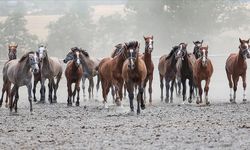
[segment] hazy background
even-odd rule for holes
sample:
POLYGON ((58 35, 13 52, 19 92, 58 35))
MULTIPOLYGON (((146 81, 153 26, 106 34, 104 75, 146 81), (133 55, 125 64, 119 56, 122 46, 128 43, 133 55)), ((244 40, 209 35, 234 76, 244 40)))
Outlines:
MULTIPOLYGON (((11 42, 19 43, 18 52, 19 59, 24 52, 37 49, 37 44, 41 42, 47 43, 50 56, 56 56, 62 59, 71 47, 78 46, 88 50, 90 54, 94 57, 102 58, 110 55, 114 45, 131 40, 137 40, 141 42, 141 51, 144 51, 144 44, 143 35, 154 35, 154 44, 153 59, 155 64, 154 93, 154 98, 159 100, 159 84, 157 64, 159 56, 169 53, 171 47, 182 42, 188 42, 188 51, 192 52, 193 46, 192 41, 198 40, 202 40, 209 45, 209 54, 213 62, 215 70, 211 83, 211 97, 215 100, 228 99, 229 93, 228 85, 224 68, 226 57, 232 52, 237 52, 239 44, 239 36, 244 39, 249 38, 250 28, 250 2, 246 0, 87 0, 85 1, 75 0, 0 0, 0 58, 3 63, 7 56, 7 44, 11 42)), ((61 96, 65 99, 66 89, 59 89, 63 94, 61 96)), ((240 81, 239 89, 241 90, 242 86, 240 81)), ((63 79, 62 84, 66 85, 63 79)), ((238 98, 242 98, 241 93, 238 98)), ((249 91, 247 94, 250 97, 249 91)))

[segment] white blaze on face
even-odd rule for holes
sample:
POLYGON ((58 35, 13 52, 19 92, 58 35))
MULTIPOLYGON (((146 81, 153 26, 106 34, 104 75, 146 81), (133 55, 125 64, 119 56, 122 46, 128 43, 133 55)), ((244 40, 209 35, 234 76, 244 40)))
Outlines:
POLYGON ((44 47, 39 47, 39 58, 43 58, 43 53, 45 49, 44 47))
POLYGON ((202 52, 203 53, 202 58, 203 63, 205 63, 206 59, 206 55, 205 57, 206 53, 205 55, 205 49, 203 49, 202 52))
POLYGON ((149 49, 153 49, 153 40, 151 39, 149 39, 149 49))
POLYGON ((80 64, 79 53, 80 52, 76 52, 77 59, 76 63, 79 65, 80 64))
POLYGON ((180 45, 180 47, 177 53, 177 56, 180 56, 182 48, 182 45, 180 45))

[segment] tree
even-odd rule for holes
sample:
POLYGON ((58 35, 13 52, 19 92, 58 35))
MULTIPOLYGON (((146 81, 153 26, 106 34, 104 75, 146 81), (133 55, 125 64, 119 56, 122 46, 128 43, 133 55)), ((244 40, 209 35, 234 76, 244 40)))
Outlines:
MULTIPOLYGON (((7 49, 7 45, 12 42, 18 43, 18 55, 20 55, 27 51, 34 50, 36 47, 38 39, 35 35, 31 35, 27 30, 25 27, 25 26, 27 22, 22 14, 23 13, 15 13, 17 12, 13 13, 9 16, 8 17, 4 23, 0 25, 1 27, 1 39, 0 43, 1 49, 6 49, 7 49)), ((7 50, 5 51, 3 50, 3 52, 0 57, 4 59, 5 58, 6 60, 7 53, 8 51, 7 50)))
POLYGON ((70 11, 68 12, 57 21, 53 23, 52 23, 48 26, 49 30, 48 43, 48 49, 51 50, 50 53, 52 55, 56 55, 59 57, 64 57, 65 54, 71 47, 78 46, 88 50, 90 50, 92 45, 94 31, 95 27, 91 20, 90 11, 91 11, 90 7, 88 7, 86 2, 75 1, 74 5, 72 5, 70 11), (62 53, 57 53, 59 52, 64 52, 62 53))

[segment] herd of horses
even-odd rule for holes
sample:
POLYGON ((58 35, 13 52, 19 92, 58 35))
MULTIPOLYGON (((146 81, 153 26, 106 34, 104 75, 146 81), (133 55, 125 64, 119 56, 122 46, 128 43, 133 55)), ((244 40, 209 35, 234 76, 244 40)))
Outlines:
MULTIPOLYGON (((141 109, 145 109, 146 97, 146 87, 148 83, 149 104, 152 104, 152 84, 153 80, 154 64, 152 60, 152 55, 154 48, 154 44, 153 36, 144 36, 145 48, 143 53, 140 52, 140 43, 137 41, 133 41, 117 44, 114 49, 110 57, 107 57, 100 60, 96 58, 89 56, 88 52, 82 48, 76 47, 71 48, 63 61, 66 65, 65 74, 68 92, 67 105, 70 106, 75 102, 76 107, 80 105, 80 83, 82 79, 83 94, 85 98, 85 80, 89 79, 89 86, 88 91, 90 99, 94 97, 94 77, 97 77, 96 91, 97 93, 101 82, 103 101, 104 107, 107 107, 107 96, 111 89, 114 103, 120 107, 123 97, 128 93, 129 102, 131 111, 134 111, 133 101, 136 95, 137 105, 137 114, 140 114, 141 109), (72 90, 72 84, 76 85, 72 90)), ((63 68, 61 63, 58 58, 49 56, 47 48, 44 44, 39 45, 37 51, 32 51, 25 54, 18 60, 16 54, 18 45, 13 43, 9 45, 9 51, 8 55, 9 59, 4 65, 3 70, 3 80, 2 93, 0 101, 0 106, 2 106, 4 95, 6 92, 6 100, 5 98, 6 107, 10 107, 10 113, 14 107, 16 113, 17 111, 17 104, 19 97, 19 87, 26 86, 28 90, 28 98, 30 105, 30 111, 32 111, 32 76, 34 77, 33 90, 33 100, 37 103, 36 93, 36 86, 39 81, 41 85, 40 92, 40 100, 38 103, 44 103, 46 90, 45 85, 46 78, 48 81, 48 99, 50 103, 57 103, 57 92, 63 72, 63 68)), ((187 52, 187 43, 181 43, 173 47, 169 53, 160 57, 158 67, 160 79, 161 96, 160 97, 162 102, 164 98, 163 92, 165 80, 166 93, 165 103, 173 103, 173 96, 174 88, 176 88, 176 94, 180 96, 182 91, 183 102, 187 99, 186 92, 186 80, 189 79, 189 92, 188 103, 192 102, 193 97, 197 97, 196 104, 203 104, 203 91, 201 82, 205 79, 205 85, 204 89, 205 97, 205 104, 209 105, 208 95, 210 80, 213 73, 213 66, 211 61, 208 57, 208 45, 203 44, 203 40, 193 42, 194 46, 193 53, 187 52)), ((243 40, 239 38, 240 45, 238 53, 231 54, 226 61, 225 71, 226 71, 230 89, 230 102, 235 103, 238 79, 242 76, 243 86, 243 102, 247 101, 245 92, 246 88, 246 73, 247 67, 246 58, 250 58, 250 53, 249 40, 243 40), (235 93, 232 95, 232 90, 235 93)))

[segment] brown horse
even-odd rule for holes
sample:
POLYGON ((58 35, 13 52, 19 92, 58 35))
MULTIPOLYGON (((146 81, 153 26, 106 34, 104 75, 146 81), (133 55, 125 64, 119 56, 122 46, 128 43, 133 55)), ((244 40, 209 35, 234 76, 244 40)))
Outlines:
POLYGON ((70 52, 69 52, 64 60, 64 63, 68 63, 66 62, 72 57, 72 59, 67 65, 66 69, 65 70, 65 74, 67 81, 68 95, 67 104, 68 106, 72 106, 72 95, 73 97, 72 87, 71 87, 74 82, 75 84, 75 89, 77 92, 77 97, 76 106, 79 106, 79 102, 80 96, 79 98, 80 86, 80 82, 83 75, 83 69, 81 63, 80 56, 80 52, 73 49, 72 48, 70 52), (68 58, 69 56, 70 58, 68 58))
POLYGON ((47 52, 47 48, 45 46, 41 46, 37 51, 37 52, 39 55, 40 62, 41 68, 40 66, 41 74, 41 94, 40 103, 44 103, 45 101, 45 80, 48 79, 49 81, 49 102, 52 103, 56 103, 57 97, 56 93, 58 88, 58 85, 60 81, 62 74, 62 66, 58 58, 53 57, 49 57, 47 52), (54 90, 54 96, 52 100, 52 93, 54 90), (54 80, 54 79, 56 77, 57 79, 56 84, 54 80))
MULTIPOLYGON (((147 83, 148 81, 149 83, 148 91, 150 96, 149 99, 149 103, 152 104, 152 83, 153 79, 154 65, 153 63, 151 54, 153 50, 153 36, 149 36, 145 37, 144 35, 145 45, 145 51, 143 55, 142 54, 142 59, 144 60, 147 70, 147 74, 146 78, 144 82, 144 89, 145 90, 147 83)), ((144 100, 146 97, 146 92, 144 91, 144 100)))
POLYGON ((237 54, 235 53, 230 54, 226 61, 226 65, 225 67, 229 83, 230 91, 230 102, 232 103, 236 103, 235 98, 236 100, 236 94, 238 81, 240 76, 242 77, 243 85, 243 91, 244 89, 243 96, 243 102, 247 101, 245 92, 246 88, 246 75, 247 65, 246 60, 247 56, 249 59, 249 47, 250 49, 249 43, 249 39, 247 40, 243 40, 240 38, 239 37, 240 44, 239 48, 239 52, 237 54), (234 94, 232 98, 232 95, 232 87, 234 91, 234 94))
POLYGON ((204 80, 206 81, 204 90, 205 92, 205 101, 207 105, 210 104, 208 100, 208 95, 210 79, 213 73, 213 66, 211 61, 208 57, 208 46, 201 46, 199 49, 201 55, 200 58, 197 59, 194 66, 194 80, 195 82, 198 87, 199 93, 199 97, 197 97, 197 101, 196 102, 197 104, 202 103, 202 88, 201 84, 202 80, 204 80))
POLYGON ((137 48, 135 49, 132 48, 127 51, 128 59, 124 62, 122 70, 122 76, 124 80, 127 87, 128 95, 129 93, 130 107, 132 113, 134 110, 133 102, 134 96, 134 86, 137 85, 139 89, 138 91, 137 98, 137 114, 140 114, 140 107, 145 110, 145 106, 143 98, 144 87, 144 83, 147 76, 147 69, 144 60, 138 56, 139 54, 139 45, 137 42, 137 48))
MULTIPOLYGON (((38 72, 39 69, 38 64, 38 58, 35 52, 30 52, 26 54, 19 60, 12 60, 6 63, 3 69, 3 75, 4 83, 13 83, 14 85, 11 91, 10 98, 9 108, 11 113, 14 106, 15 110, 16 113, 17 111, 17 102, 19 98, 19 91, 18 93, 19 87, 26 85, 28 89, 28 98, 30 105, 30 111, 32 111, 32 94, 31 96, 32 85, 31 81, 32 77, 32 72, 38 72), (15 100, 13 105, 13 103, 13 96, 15 96, 15 100)), ((0 102, 0 105, 2 105, 2 99, 0 102)))
POLYGON ((111 87, 111 86, 115 86, 116 90, 116 95, 117 97, 115 101, 118 106, 121 105, 122 96, 122 87, 124 83, 124 81, 122 77, 122 67, 124 62, 127 58, 127 51, 132 48, 135 49, 137 49, 138 43, 137 41, 131 41, 133 42, 125 43, 123 46, 118 55, 113 58, 107 57, 109 58, 104 58, 100 63, 98 69, 100 79, 102 87, 102 91, 104 107, 106 107, 107 100, 107 96, 111 87))
MULTIPOLYGON (((9 59, 6 63, 11 60, 13 60, 17 58, 17 56, 16 56, 18 44, 12 43, 8 45, 8 55, 9 59)), ((6 91, 7 96, 6 94, 6 99, 5 101, 6 105, 4 106, 8 107, 8 99, 11 87, 11 83, 7 83, 5 84, 4 82, 3 86, 2 91, 1 101, 3 101, 4 94, 6 91)))

